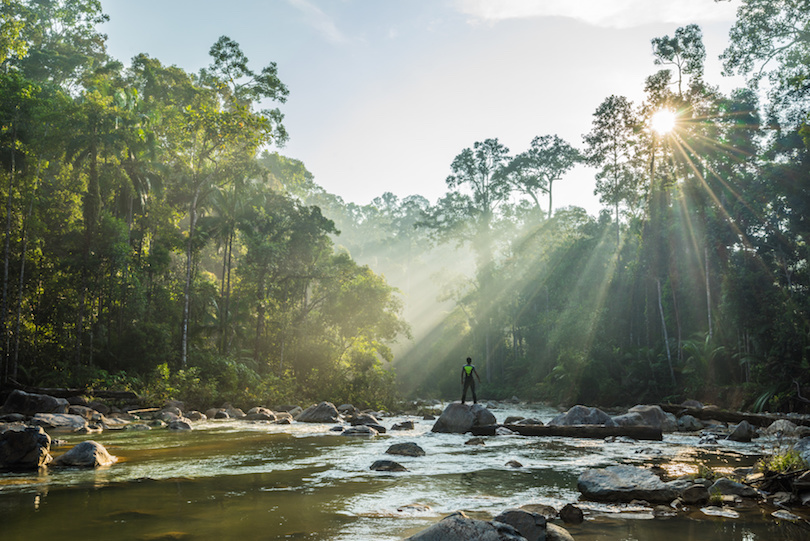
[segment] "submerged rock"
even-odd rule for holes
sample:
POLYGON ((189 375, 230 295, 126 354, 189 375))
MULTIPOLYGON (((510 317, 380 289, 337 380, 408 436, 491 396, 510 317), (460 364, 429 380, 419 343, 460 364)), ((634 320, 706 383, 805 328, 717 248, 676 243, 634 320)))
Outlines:
POLYGON ((397 462, 389 460, 376 460, 370 467, 371 470, 378 471, 385 471, 400 472, 409 471, 405 467, 397 462))
POLYGON ((360 425, 348 428, 340 433, 344 436, 376 437, 378 433, 375 429, 369 426, 365 425, 360 425))
POLYGON ((116 462, 117 458, 109 454, 105 447, 91 439, 78 444, 64 454, 54 459, 52 465, 57 466, 68 467, 68 466, 93 468, 97 467, 108 466, 116 462))

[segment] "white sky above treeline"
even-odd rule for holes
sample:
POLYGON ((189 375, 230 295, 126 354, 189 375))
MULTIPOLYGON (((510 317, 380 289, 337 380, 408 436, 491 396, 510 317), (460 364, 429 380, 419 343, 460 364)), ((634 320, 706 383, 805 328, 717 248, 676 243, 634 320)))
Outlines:
MULTIPOLYGON (((270 61, 278 63, 279 75, 291 91, 287 103, 280 105, 291 140, 280 153, 303 161, 319 185, 353 203, 364 204, 388 190, 401 197, 419 193, 434 202, 447 191, 445 183, 453 158, 465 148, 488 138, 497 138, 515 154, 526 150, 535 135, 556 134, 580 148, 582 135, 590 130, 594 109, 611 94, 624 95, 639 103, 643 97, 644 79, 659 69, 653 62, 650 39, 673 34, 678 27, 694 23, 702 26, 707 53, 706 81, 727 92, 743 83, 723 78, 718 57, 726 46, 739 0, 716 2, 712 0, 314 0, 137 0, 100 0, 111 20, 100 29, 108 35, 109 54, 125 63, 141 52, 194 73, 210 63, 207 50, 223 34, 239 42, 257 72, 270 61)), ((595 215, 601 207, 593 193, 594 171, 582 165, 554 185, 554 207, 580 205, 595 215)))

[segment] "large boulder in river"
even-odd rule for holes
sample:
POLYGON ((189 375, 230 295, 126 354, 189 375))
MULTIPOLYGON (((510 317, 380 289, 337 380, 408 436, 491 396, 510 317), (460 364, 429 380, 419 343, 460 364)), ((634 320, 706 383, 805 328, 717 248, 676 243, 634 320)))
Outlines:
POLYGON ((66 399, 43 394, 28 393, 20 390, 14 390, 9 395, 2 409, 3 412, 12 413, 19 413, 28 416, 32 416, 38 413, 67 413, 70 405, 66 399))
POLYGON ((386 454, 389 454, 414 457, 425 456, 425 451, 417 444, 413 442, 404 442, 402 443, 397 443, 392 445, 386 450, 386 454))
POLYGON ((86 419, 78 415, 68 414, 38 413, 30 420, 33 425, 41 426, 46 429, 59 432, 82 433, 86 433, 90 430, 86 419))
POLYGON ((576 405, 567 411, 556 416, 547 424, 550 426, 590 425, 602 425, 608 427, 612 427, 616 426, 612 418, 605 412, 597 408, 580 405, 576 405))
POLYGON ((521 536, 515 528, 507 524, 494 521, 490 522, 471 518, 459 511, 450 515, 428 528, 406 539, 408 541, 526 541, 525 537, 521 536))
POLYGON ((757 436, 756 430, 748 421, 742 420, 727 437, 728 440, 740 442, 749 442, 757 436))
POLYGON ((679 480, 664 482, 650 470, 634 466, 618 465, 600 469, 588 469, 579 476, 577 483, 578 490, 582 493, 582 497, 587 500, 611 502, 629 502, 633 500, 645 500, 652 503, 668 503, 688 492, 690 501, 698 501, 703 498, 708 499, 709 492, 703 487, 687 480, 679 480))
POLYGON ((432 428, 432 432, 443 433, 457 433, 462 434, 471 431, 473 427, 480 426, 488 426, 496 424, 496 418, 487 408, 480 404, 464 404, 455 402, 448 405, 443 412, 432 428))
POLYGON ((54 460, 52 465, 56 467, 84 467, 93 468, 97 467, 108 466, 116 462, 117 458, 113 456, 100 444, 91 440, 87 440, 78 444, 68 451, 54 460))
POLYGON ((37 469, 48 464, 53 459, 49 453, 51 440, 50 436, 40 427, 18 426, 5 431, 0 434, 0 469, 23 470, 37 469))
POLYGON ((656 428, 660 428, 663 432, 672 432, 676 431, 678 427, 677 420, 674 415, 664 412, 662 408, 656 405, 636 405, 628 410, 627 414, 617 416, 612 418, 614 422, 617 426, 648 426, 656 428))
POLYGON ((310 406, 301 413, 295 420, 299 422, 316 423, 334 423, 339 421, 340 417, 338 410, 331 402, 322 402, 319 404, 310 406))

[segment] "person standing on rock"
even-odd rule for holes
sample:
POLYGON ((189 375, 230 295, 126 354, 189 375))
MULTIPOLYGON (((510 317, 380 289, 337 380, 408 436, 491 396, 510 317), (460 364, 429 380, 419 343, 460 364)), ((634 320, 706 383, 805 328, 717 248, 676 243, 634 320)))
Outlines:
POLYGON ((463 389, 461 403, 464 405, 468 388, 471 390, 474 405, 477 404, 477 400, 474 377, 478 379, 479 383, 481 382, 480 377, 472 364, 472 360, 469 356, 466 360, 466 364, 462 367, 462 371, 461 373, 463 389))

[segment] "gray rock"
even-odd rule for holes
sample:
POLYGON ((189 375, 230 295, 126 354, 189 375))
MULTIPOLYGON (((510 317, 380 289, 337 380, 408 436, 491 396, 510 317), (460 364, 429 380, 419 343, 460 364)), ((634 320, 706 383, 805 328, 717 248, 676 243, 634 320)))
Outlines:
POLYGON ((732 433, 728 435, 726 439, 739 442, 750 442, 756 435, 756 429, 747 421, 743 419, 735 428, 732 433))
POLYGON ((392 431, 408 430, 412 430, 415 428, 413 420, 409 420, 398 423, 394 424, 391 428, 392 431))
POLYGON ((45 413, 38 413, 32 418, 31 423, 37 426, 41 426, 46 429, 53 430, 59 432, 76 432, 78 433, 87 432, 88 428, 88 423, 84 418, 78 415, 45 413))
POLYGON ((444 518, 440 522, 406 539, 412 541, 527 541, 524 537, 520 535, 514 527, 500 522, 489 522, 470 518, 462 512, 456 512, 444 518))
POLYGON ((205 414, 195 410, 193 410, 189 412, 188 411, 187 418, 195 422, 207 420, 207 416, 205 414))
POLYGON ((590 425, 601 425, 611 427, 616 426, 612 418, 606 412, 594 407, 593 408, 580 405, 576 405, 564 413, 558 415, 548 422, 549 426, 590 425))
POLYGON ((394 461, 388 460, 376 460, 370 467, 371 470, 378 471, 387 471, 398 472, 409 471, 404 466, 394 461))
POLYGON ((362 413, 351 416, 348 420, 351 426, 363 425, 379 425, 380 423, 378 419, 374 415, 367 413, 362 413))
POLYGON ((25 470, 35 470, 50 463, 52 459, 50 453, 51 437, 40 427, 19 426, 7 430, 0 434, 0 469, 25 470))
POLYGON ((523 537, 528 541, 545 541, 546 537, 546 527, 547 523, 546 518, 542 515, 530 512, 520 509, 507 509, 495 517, 492 521, 510 525, 523 537))
POLYGON ((106 416, 111 413, 111 409, 108 405, 98 401, 92 401, 87 404, 87 406, 102 414, 106 416))
POLYGON ((92 468, 105 466, 109 466, 117 461, 116 457, 111 456, 102 445, 92 440, 88 440, 78 444, 64 454, 54 459, 52 465, 56 467, 87 467, 92 468))
POLYGON ((629 502, 633 500, 644 500, 654 503, 669 503, 695 484, 691 481, 683 480, 664 482, 650 470, 634 466, 618 465, 600 469, 588 469, 579 476, 577 486, 584 499, 597 501, 616 502, 629 502))
POLYGON ((457 433, 462 434, 470 431, 474 426, 487 426, 496 424, 496 418, 487 408, 480 404, 469 405, 471 404, 451 403, 445 409, 432 428, 432 432, 443 433, 457 433))
POLYGON ((311 406, 302 412, 296 419, 298 422, 315 423, 335 423, 339 421, 340 417, 338 410, 331 402, 322 402, 319 404, 311 406))
POLYGON ((339 413, 343 415, 353 415, 357 412, 357 408, 351 404, 343 404, 337 407, 339 413))
POLYGON ((133 423, 126 426, 126 430, 131 430, 144 431, 153 429, 148 425, 143 423, 133 423))
POLYGON ((217 414, 221 411, 225 411, 220 408, 209 408, 211 409, 206 410, 204 414, 208 419, 215 419, 217 414))
POLYGON ((371 437, 375 437, 379 434, 375 429, 366 425, 360 425, 348 428, 341 433, 342 436, 350 436, 371 437))
POLYGON ((569 532, 565 529, 552 523, 548 523, 546 531, 546 541, 574 541, 574 539, 569 532))
POLYGON ((414 457, 425 456, 425 451, 417 444, 413 442, 406 442, 404 443, 399 443, 391 445, 386 451, 386 454, 389 454, 414 457))
POLYGON ((365 425, 376 430, 379 434, 383 434, 387 432, 387 429, 383 426, 379 424, 375 424, 372 423, 365 425))
POLYGON ((682 416, 678 418, 678 430, 686 432, 694 432, 702 430, 703 424, 696 418, 691 415, 682 415, 682 416))
POLYGON ((505 465, 512 468, 522 468, 523 464, 516 460, 508 460, 505 465))
POLYGON ((167 428, 170 430, 177 430, 179 431, 188 430, 188 431, 193 430, 189 420, 182 418, 169 422, 167 428))
MULTIPOLYGON (((636 405, 628 410, 628 415, 636 414, 641 417, 641 422, 634 426, 651 426, 656 428, 660 428, 663 432, 674 432, 677 428, 677 421, 674 415, 664 412, 660 406, 654 405, 636 405)), ((616 423, 620 426, 630 426, 630 425, 616 423)))
POLYGON ((245 417, 245 420, 260 421, 276 421, 276 414, 267 408, 263 407, 255 407, 250 409, 245 417))
POLYGON ((760 498, 760 493, 753 488, 727 478, 719 478, 708 490, 710 494, 717 494, 737 496, 745 498, 760 498))
POLYGON ((19 413, 28 416, 32 416, 38 413, 67 413, 70 405, 66 399, 53 397, 49 395, 30 393, 15 389, 8 397, 2 409, 6 413, 19 413))
POLYGON ((525 417, 519 416, 507 416, 505 420, 504 419, 504 424, 515 424, 519 422, 524 419, 525 419, 525 417))
POLYGON ((219 409, 221 410, 216 410, 214 415, 213 418, 216 419, 228 419, 231 417, 230 416, 227 411, 223 410, 225 409, 219 409))
POLYGON ((792 437, 796 435, 797 429, 797 425, 785 419, 781 419, 774 422, 766 428, 765 427, 764 433, 770 436, 787 436, 792 437))

